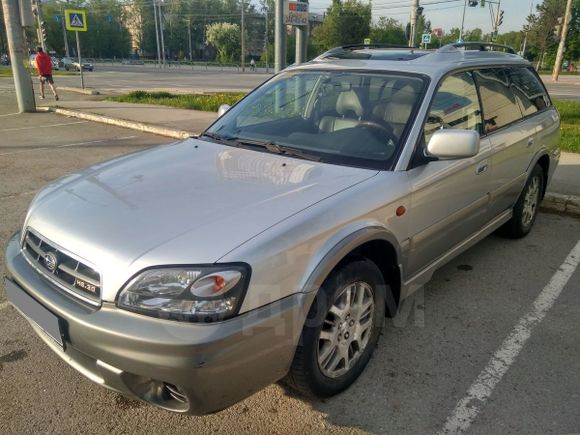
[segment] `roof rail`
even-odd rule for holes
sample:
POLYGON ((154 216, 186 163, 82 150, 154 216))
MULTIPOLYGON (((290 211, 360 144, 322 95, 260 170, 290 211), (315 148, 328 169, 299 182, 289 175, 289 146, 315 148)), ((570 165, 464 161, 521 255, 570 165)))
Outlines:
POLYGON ((472 47, 476 48, 480 51, 492 51, 494 48, 501 49, 510 54, 516 54, 515 50, 511 47, 507 45, 499 44, 491 42, 460 42, 456 43, 448 44, 438 49, 437 52, 444 53, 455 51, 454 49, 472 47))
POLYGON ((405 49, 412 50, 419 49, 419 47, 410 47, 406 45, 387 44, 379 43, 363 44, 360 43, 356 44, 350 44, 337 47, 331 49, 318 56, 317 59, 321 59, 325 58, 330 57, 337 54, 360 49, 371 48, 384 48, 405 49))

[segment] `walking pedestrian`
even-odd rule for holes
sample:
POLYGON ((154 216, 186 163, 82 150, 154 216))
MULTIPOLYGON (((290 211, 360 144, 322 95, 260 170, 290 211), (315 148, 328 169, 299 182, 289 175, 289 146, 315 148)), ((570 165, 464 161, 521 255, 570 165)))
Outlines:
POLYGON ((250 63, 250 67, 251 71, 255 71, 256 67, 255 59, 251 58, 250 63))
POLYGON ((54 83, 52 72, 52 59, 43 51, 42 47, 37 47, 37 53, 35 59, 35 63, 38 73, 40 84, 40 100, 45 98, 44 88, 44 84, 48 83, 54 95, 56 101, 60 100, 59 99, 54 83))

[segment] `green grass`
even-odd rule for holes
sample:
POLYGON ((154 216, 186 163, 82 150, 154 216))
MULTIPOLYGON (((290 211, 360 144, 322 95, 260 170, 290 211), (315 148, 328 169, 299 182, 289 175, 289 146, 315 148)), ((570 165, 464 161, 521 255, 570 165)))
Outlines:
POLYGON ((560 113, 561 119, 561 143, 560 147, 562 151, 580 153, 580 101, 569 101, 557 100, 553 102, 560 113))
POLYGON ((148 104, 154 104, 187 109, 215 112, 223 104, 227 104, 232 105, 241 99, 246 93, 235 92, 208 94, 172 94, 168 92, 156 92, 134 91, 125 95, 108 97, 109 101, 148 104))
POLYGON ((580 125, 580 101, 562 100, 557 100, 553 102, 560 113, 561 119, 562 124, 569 124, 580 125))

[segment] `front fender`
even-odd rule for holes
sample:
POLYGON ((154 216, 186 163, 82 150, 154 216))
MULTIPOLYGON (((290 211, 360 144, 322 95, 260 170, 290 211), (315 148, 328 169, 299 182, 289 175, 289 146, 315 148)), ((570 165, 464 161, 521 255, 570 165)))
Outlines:
POLYGON ((395 251, 399 268, 402 270, 399 242, 393 234, 384 227, 374 224, 364 223, 360 223, 354 227, 351 226, 343 228, 321 246, 317 254, 313 255, 300 286, 303 292, 308 292, 317 291, 321 286, 325 279, 341 260, 358 247, 369 241, 378 240, 386 241, 392 245, 395 251))

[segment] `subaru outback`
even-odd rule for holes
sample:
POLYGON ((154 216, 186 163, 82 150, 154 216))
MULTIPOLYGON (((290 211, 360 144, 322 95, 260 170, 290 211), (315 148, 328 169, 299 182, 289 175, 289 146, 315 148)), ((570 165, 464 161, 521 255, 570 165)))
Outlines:
POLYGON ((526 236, 534 224, 540 203, 558 162, 559 117, 542 82, 529 63, 505 47, 484 43, 446 45, 438 50, 390 49, 372 46, 347 46, 333 49, 310 62, 288 68, 264 83, 231 108, 223 107, 217 120, 201 136, 117 158, 55 181, 34 197, 21 230, 7 244, 6 296, 54 352, 90 380, 118 392, 178 413, 203 414, 220 410, 281 379, 308 395, 328 397, 347 389, 363 371, 376 347, 386 316, 394 315, 401 301, 428 282, 435 270, 495 230, 514 238, 526 236))

